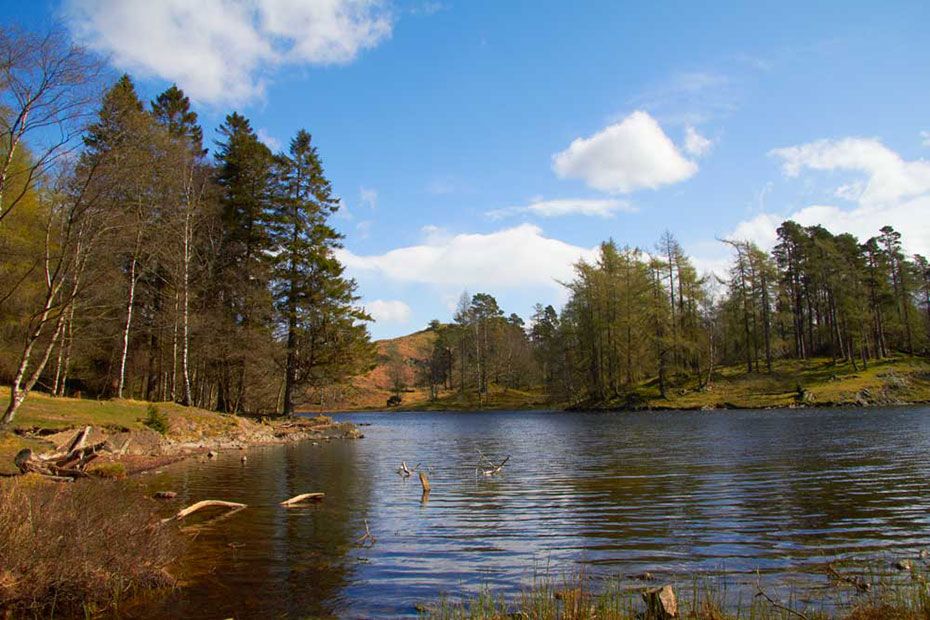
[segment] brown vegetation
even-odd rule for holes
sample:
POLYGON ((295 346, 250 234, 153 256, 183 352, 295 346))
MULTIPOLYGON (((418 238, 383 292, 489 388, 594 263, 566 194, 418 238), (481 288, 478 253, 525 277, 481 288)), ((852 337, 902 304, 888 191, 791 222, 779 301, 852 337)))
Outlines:
POLYGON ((126 484, 113 481, 79 481, 69 484, 50 483, 31 475, 0 481, 0 610, 38 616, 86 614, 114 608, 133 590, 171 586, 174 580, 164 569, 180 554, 183 539, 174 527, 161 526, 156 514, 157 504, 126 484))

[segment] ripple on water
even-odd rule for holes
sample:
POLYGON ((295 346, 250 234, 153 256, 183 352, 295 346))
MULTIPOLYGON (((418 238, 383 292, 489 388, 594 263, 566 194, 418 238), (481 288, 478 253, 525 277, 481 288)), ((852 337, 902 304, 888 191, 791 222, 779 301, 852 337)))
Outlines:
POLYGON ((725 570, 737 585, 759 570, 766 578, 791 582, 820 577, 825 562, 917 553, 930 533, 930 409, 917 407, 881 410, 731 411, 700 413, 571 414, 542 412, 357 414, 347 418, 370 423, 364 440, 315 446, 308 443, 251 450, 245 466, 234 453, 207 463, 180 464, 150 478, 151 486, 178 491, 183 502, 220 498, 249 504, 249 508, 198 534, 182 567, 192 586, 136 607, 129 615, 150 616, 239 615, 415 615, 413 604, 446 593, 474 592, 483 583, 514 593, 539 570, 559 575, 581 564, 592 577, 650 572, 689 579, 695 574, 725 570), (401 459, 430 468, 431 493, 424 499, 417 477, 404 480, 395 473, 401 459), (284 510, 276 504, 283 499, 307 491, 324 491, 327 499, 304 509, 284 510), (511 458, 500 477, 477 476, 478 450, 494 459, 511 458), (365 532, 365 520, 376 543, 362 547, 356 543, 365 532))

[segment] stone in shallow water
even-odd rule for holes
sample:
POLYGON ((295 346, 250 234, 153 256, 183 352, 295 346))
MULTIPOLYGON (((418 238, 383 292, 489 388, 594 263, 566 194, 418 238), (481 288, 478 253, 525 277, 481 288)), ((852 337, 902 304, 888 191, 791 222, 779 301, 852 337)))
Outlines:
POLYGON ((678 617, 677 598, 671 585, 664 585, 659 587, 646 590, 642 592, 642 596, 648 607, 648 616, 664 620, 678 617))
POLYGON ((895 562, 894 567, 898 570, 904 571, 908 571, 912 569, 912 564, 910 560, 906 559, 902 559, 895 562))

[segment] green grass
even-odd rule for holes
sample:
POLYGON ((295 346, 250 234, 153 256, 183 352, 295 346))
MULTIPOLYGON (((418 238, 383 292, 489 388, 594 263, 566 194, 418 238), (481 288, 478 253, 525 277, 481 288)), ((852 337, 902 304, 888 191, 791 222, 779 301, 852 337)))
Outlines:
MULTIPOLYGON (((143 422, 147 414, 148 402, 132 400, 98 400, 52 397, 43 393, 33 392, 21 406, 13 423, 13 428, 59 428, 91 424, 96 426, 119 427, 135 430, 143 428, 143 422)), ((219 414, 200 409, 185 407, 172 402, 156 403, 160 413, 167 416, 188 415, 200 415, 215 416, 219 414)), ((9 387, 0 387, 0 404, 5 405, 9 400, 9 387)))
MULTIPOLYGON (((695 379, 688 377, 670 381, 666 391, 668 399, 661 399, 656 379, 641 383, 633 394, 634 400, 650 408, 672 409, 785 407, 800 404, 798 387, 802 388, 806 397, 802 403, 811 406, 870 404, 893 404, 897 402, 930 402, 930 364, 926 359, 914 357, 896 357, 869 364, 867 369, 842 362, 835 364, 830 359, 782 360, 774 362, 772 373, 767 373, 763 366, 759 372, 747 373, 744 365, 722 367, 715 372, 710 388, 700 390, 695 379)), ((625 395, 605 402, 585 404, 593 408, 623 408, 630 398, 625 395)))
MULTIPOLYGON (((244 422, 240 418, 169 402, 153 403, 131 400, 96 400, 52 397, 46 394, 33 392, 21 406, 10 428, 0 430, 0 473, 14 473, 13 458, 18 451, 26 447, 41 452, 52 447, 46 442, 17 435, 12 431, 38 429, 61 430, 89 425, 111 429, 140 430, 146 428, 145 422, 149 416, 149 407, 157 406, 158 417, 167 424, 168 435, 176 439, 189 440, 223 434, 244 422)), ((0 404, 5 405, 9 398, 9 388, 0 386, 0 404)))
MULTIPOLYGON (((540 389, 519 390, 492 385, 487 401, 479 405, 478 397, 474 390, 467 390, 464 394, 457 391, 443 394, 436 400, 417 403, 406 409, 425 411, 465 410, 511 410, 547 408, 552 405, 547 403, 546 396, 540 389)), ((405 409, 402 404, 400 408, 405 409)))

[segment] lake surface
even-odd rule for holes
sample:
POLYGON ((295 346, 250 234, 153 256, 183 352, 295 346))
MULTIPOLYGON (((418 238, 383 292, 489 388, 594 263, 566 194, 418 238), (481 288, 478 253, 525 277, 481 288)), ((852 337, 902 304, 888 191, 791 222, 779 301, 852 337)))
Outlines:
POLYGON ((136 617, 395 617, 415 614, 415 603, 435 601, 439 594, 475 593, 483 583, 516 594, 533 576, 534 566, 558 577, 580 566, 589 577, 631 575, 649 571, 663 579, 690 582, 693 576, 725 572, 734 585, 754 583, 757 569, 767 584, 821 583, 827 561, 856 562, 916 555, 930 544, 930 407, 898 408, 636 413, 499 412, 354 414, 337 417, 367 424, 364 439, 250 449, 244 465, 238 453, 221 454, 214 462, 177 464, 147 478, 151 488, 176 490, 183 505, 207 498, 246 502, 248 508, 200 529, 183 562, 184 588, 129 610, 136 617), (396 473, 401 461, 430 471, 431 494, 424 498, 416 475, 406 480, 396 473), (475 476, 479 450, 493 460, 511 459, 498 477, 475 476), (286 510, 277 503, 300 492, 326 492, 324 502, 286 510), (375 544, 359 545, 367 523, 375 544))

